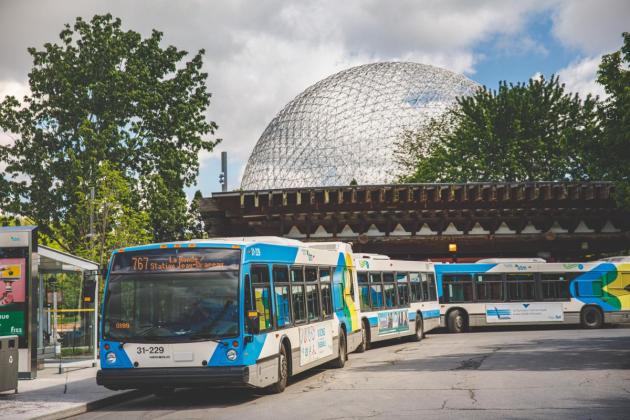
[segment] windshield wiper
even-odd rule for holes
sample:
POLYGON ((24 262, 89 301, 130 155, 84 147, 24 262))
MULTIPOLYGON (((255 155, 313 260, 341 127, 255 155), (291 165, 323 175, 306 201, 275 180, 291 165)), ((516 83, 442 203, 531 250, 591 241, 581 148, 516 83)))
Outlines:
POLYGON ((149 333, 154 331, 157 329, 166 328, 166 324, 162 323, 158 323, 158 324, 146 326, 146 329, 137 334, 138 336, 143 337, 147 336, 149 333))

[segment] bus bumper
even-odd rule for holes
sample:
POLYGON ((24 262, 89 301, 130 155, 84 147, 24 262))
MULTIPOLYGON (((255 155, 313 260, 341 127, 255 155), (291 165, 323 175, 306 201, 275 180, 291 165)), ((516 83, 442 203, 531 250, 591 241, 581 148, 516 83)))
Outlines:
POLYGON ((216 366, 212 367, 162 368, 103 369, 97 371, 96 380, 97 384, 113 390, 153 388, 160 387, 191 387, 221 385, 226 386, 247 386, 249 381, 249 368, 245 366, 216 366))

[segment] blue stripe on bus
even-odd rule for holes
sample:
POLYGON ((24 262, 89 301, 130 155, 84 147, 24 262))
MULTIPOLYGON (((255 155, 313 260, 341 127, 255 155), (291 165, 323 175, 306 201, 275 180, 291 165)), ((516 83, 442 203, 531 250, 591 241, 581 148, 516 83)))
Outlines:
POLYGON ((245 247, 244 256, 244 262, 268 262, 279 263, 294 264, 296 260, 298 252, 298 248, 294 246, 263 244, 253 243, 255 244, 249 244, 245 247))
POLYGON ((133 365, 123 348, 121 348, 121 344, 117 342, 107 341, 100 341, 100 356, 101 368, 133 368, 133 365), (116 357, 116 361, 112 363, 107 362, 106 357, 109 352, 115 353, 116 357), (105 345, 108 344, 110 348, 109 350, 105 350, 105 345))
POLYGON ((436 309, 432 310, 422 311, 423 320, 424 319, 428 319, 438 317, 440 316, 440 311, 439 309, 436 309))
POLYGON ((479 263, 473 263, 469 264, 438 264, 434 265, 436 277, 436 285, 438 297, 443 297, 442 282, 442 274, 445 273, 485 273, 498 265, 495 263, 491 264, 479 263))

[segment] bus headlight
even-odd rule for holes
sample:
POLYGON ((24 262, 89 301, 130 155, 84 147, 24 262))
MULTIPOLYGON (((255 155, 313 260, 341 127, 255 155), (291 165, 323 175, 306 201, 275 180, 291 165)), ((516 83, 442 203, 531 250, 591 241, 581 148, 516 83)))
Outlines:
POLYGON ((236 360, 237 356, 237 351, 233 349, 231 349, 226 352, 226 356, 228 360, 232 361, 236 360))
POLYGON ((115 353, 111 352, 110 352, 106 354, 106 359, 107 363, 112 364, 116 362, 117 358, 115 353))

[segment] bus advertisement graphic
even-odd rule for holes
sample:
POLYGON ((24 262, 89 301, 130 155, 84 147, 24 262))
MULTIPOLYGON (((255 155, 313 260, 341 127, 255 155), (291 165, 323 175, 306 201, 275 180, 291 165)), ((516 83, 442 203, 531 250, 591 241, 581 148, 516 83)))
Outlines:
POLYGON ((26 292, 25 265, 26 259, 0 259, 0 336, 5 335, 13 335, 24 336, 25 328, 26 292))
POLYGON ((300 366, 303 366, 318 359, 331 355, 333 352, 332 327, 331 322, 327 322, 320 324, 314 324, 299 328, 300 340, 300 366))
POLYGON ((486 314, 486 322, 491 323, 537 322, 563 322, 564 316, 562 303, 502 303, 500 304, 485 304, 486 314))
POLYGON ((409 323, 408 314, 407 310, 398 310, 394 311, 380 312, 378 315, 378 334, 380 335, 401 332, 409 330, 409 323))

